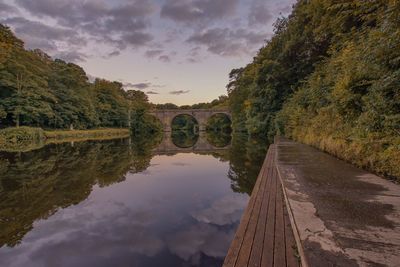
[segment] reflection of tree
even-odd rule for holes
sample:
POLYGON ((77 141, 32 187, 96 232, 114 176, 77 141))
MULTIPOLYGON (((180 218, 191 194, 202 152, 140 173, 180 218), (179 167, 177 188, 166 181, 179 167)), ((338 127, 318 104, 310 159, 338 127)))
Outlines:
POLYGON ((200 136, 196 134, 192 131, 187 131, 173 130, 171 134, 172 141, 174 144, 175 145, 180 148, 187 148, 192 147, 196 144, 199 137, 200 136))
MULTIPOLYGON (((34 221, 49 217, 59 209, 80 203, 88 197, 94 185, 107 186, 124 180, 126 173, 130 172, 134 173, 146 170, 150 163, 152 156, 152 149, 161 141, 162 135, 142 137, 136 136, 130 140, 113 140, 98 142, 78 142, 73 145, 67 144, 50 145, 38 150, 22 153, 0 153, 0 247, 4 245, 14 246, 20 242, 24 235, 32 229, 34 221)), ((267 146, 265 143, 234 135, 231 147, 227 150, 216 151, 211 154, 223 161, 230 160, 230 169, 228 175, 232 182, 233 191, 250 194, 265 155, 267 146)))
POLYGON ((206 136, 207 142, 208 142, 215 147, 222 148, 228 146, 231 142, 232 137, 231 136, 230 134, 222 132, 208 131, 206 132, 206 136))
POLYGON ((268 146, 268 142, 266 140, 254 139, 239 135, 233 135, 232 141, 229 154, 230 164, 230 168, 227 176, 232 180, 232 189, 236 192, 246 193, 250 196, 255 183, 265 157, 268 146))
POLYGON ((0 153, 0 247, 6 244, 10 246, 16 245, 26 233, 30 231, 35 220, 48 217, 57 211, 57 209, 79 203, 88 197, 94 185, 107 186, 124 180, 126 172, 136 172, 145 170, 150 164, 151 155, 150 150, 152 146, 147 141, 147 145, 128 144, 128 139, 97 142, 88 142, 76 143, 72 146, 68 144, 49 145, 39 150, 23 153, 0 153), (136 150, 140 146, 140 151, 136 150))
POLYGON ((186 114, 182 114, 177 116, 173 119, 171 126, 173 130, 189 131, 193 131, 198 123, 195 118, 189 115, 186 114))
MULTIPOLYGON (((221 161, 229 161, 229 167, 228 176, 232 182, 231 186, 233 191, 237 192, 246 193, 250 196, 258 175, 266 155, 269 143, 267 140, 251 138, 245 135, 235 134, 231 138, 229 135, 229 140, 231 140, 230 146, 225 150, 220 150, 201 154, 207 154, 219 159, 221 161)), ((210 133, 207 133, 207 138, 210 143, 217 146, 211 142, 218 142, 223 140, 226 136, 224 137, 222 132, 216 132, 214 136, 211 136, 210 133), (213 141, 210 140, 214 137, 213 141)))
POLYGON ((231 125, 231 121, 229 117, 225 114, 222 114, 218 113, 220 114, 216 114, 210 117, 207 122, 207 130, 217 132, 231 133, 232 131, 231 125))
POLYGON ((160 144, 162 140, 163 136, 163 132, 153 132, 155 133, 144 135, 137 135, 133 136, 131 141, 133 164, 130 171, 131 173, 135 173, 143 171, 147 169, 150 163, 152 156, 152 150, 160 144))

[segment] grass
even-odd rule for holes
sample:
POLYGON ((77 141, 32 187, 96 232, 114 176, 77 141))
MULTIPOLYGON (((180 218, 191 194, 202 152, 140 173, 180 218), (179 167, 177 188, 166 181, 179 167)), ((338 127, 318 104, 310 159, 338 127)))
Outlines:
POLYGON ((46 141, 52 141, 56 140, 60 141, 64 140, 68 141, 77 139, 80 140, 104 139, 128 137, 130 133, 129 129, 121 128, 101 128, 103 129, 83 130, 53 130, 44 132, 46 141))

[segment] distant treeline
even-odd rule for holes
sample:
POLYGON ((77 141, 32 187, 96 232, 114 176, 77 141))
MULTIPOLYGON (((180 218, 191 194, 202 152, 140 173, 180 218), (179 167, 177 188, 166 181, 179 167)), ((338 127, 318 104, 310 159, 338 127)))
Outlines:
POLYGON ((120 82, 113 82, 97 78, 93 83, 89 82, 87 75, 81 67, 58 59, 54 60, 40 50, 27 51, 24 47, 24 42, 15 37, 9 28, 0 24, 0 127, 19 126, 37 126, 45 128, 72 128, 83 129, 99 127, 126 127, 132 122, 137 125, 142 122, 135 122, 135 115, 143 117, 144 110, 149 108, 148 98, 143 92, 134 90, 125 91, 120 82))
POLYGON ((367 1, 299 0, 294 6, 292 14, 287 18, 281 18, 276 21, 274 35, 259 51, 253 62, 243 68, 231 70, 230 81, 227 87, 230 107, 233 117, 234 130, 247 132, 251 134, 272 137, 276 134, 283 134, 294 139, 316 146, 349 161, 387 176, 400 177, 400 1, 367 1))
POLYGON ((157 109, 208 109, 227 109, 229 105, 229 101, 228 96, 222 95, 210 102, 200 103, 195 104, 191 105, 185 105, 179 106, 175 104, 171 103, 160 104, 156 104, 153 106, 157 109))

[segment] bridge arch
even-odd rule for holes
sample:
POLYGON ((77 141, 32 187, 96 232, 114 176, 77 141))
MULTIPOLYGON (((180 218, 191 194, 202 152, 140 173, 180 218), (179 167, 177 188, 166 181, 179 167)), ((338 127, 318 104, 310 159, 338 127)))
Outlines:
MULTIPOLYGON (((174 120, 181 116, 188 116, 193 119, 193 120, 195 123, 195 127, 197 126, 197 128, 198 128, 200 124, 199 122, 193 114, 187 113, 182 113, 180 114, 176 114, 175 116, 171 117, 170 125, 172 126, 174 122, 174 120)), ((194 132, 196 132, 195 128, 194 130, 194 132)))
POLYGON ((195 118, 199 125, 199 131, 205 131, 208 119, 213 115, 218 114, 223 114, 227 115, 232 122, 231 114, 228 110, 220 109, 216 110, 210 109, 186 109, 188 110, 180 109, 171 109, 169 110, 155 110, 149 113, 158 118, 161 122, 163 124, 164 132, 171 132, 172 119, 179 115, 185 115, 183 114, 189 115, 195 118))

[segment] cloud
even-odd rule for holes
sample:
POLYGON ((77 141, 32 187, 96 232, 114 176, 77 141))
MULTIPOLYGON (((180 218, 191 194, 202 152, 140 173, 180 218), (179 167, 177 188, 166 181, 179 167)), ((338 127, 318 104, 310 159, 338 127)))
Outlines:
POLYGON ((0 20, 0 23, 10 25, 18 36, 25 42, 25 46, 29 49, 34 49, 39 48, 51 54, 53 57, 62 59, 71 62, 82 62, 89 56, 79 51, 79 48, 87 44, 87 40, 83 37, 79 35, 76 31, 63 27, 49 26, 41 22, 28 20, 21 17, 13 17, 0 20), (60 47, 68 47, 68 50, 58 48, 60 47))
POLYGON ((158 59, 163 62, 166 63, 172 62, 171 61, 171 60, 170 56, 166 55, 161 55, 158 59))
MULTIPOLYGON (((24 41, 28 40, 40 39, 45 40, 48 42, 65 41, 72 45, 79 45, 81 46, 86 45, 86 40, 74 31, 70 29, 59 27, 52 27, 37 21, 33 21, 25 19, 21 17, 13 17, 2 20, 1 22, 12 26, 17 34, 24 36, 24 41)), ((29 47, 32 48, 38 48, 36 47, 29 47)))
POLYGON ((192 63, 197 63, 201 61, 201 56, 200 51, 201 53, 201 47, 197 46, 192 48, 191 48, 188 54, 186 55, 188 56, 186 60, 187 62, 192 63))
POLYGON ((201 21, 207 21, 212 20, 221 19, 225 17, 234 15, 239 1, 237 0, 218 0, 220 1, 212 0, 167 0, 163 6, 161 10, 161 17, 167 18, 172 20, 176 22, 182 22, 192 24, 201 21))
POLYGON ((9 5, 5 3, 4 3, 0 0, 0 14, 8 15, 12 14, 16 14, 19 13, 18 9, 13 6, 9 5))
POLYGON ((178 90, 174 91, 170 91, 169 93, 172 95, 177 95, 186 94, 190 92, 190 90, 178 90))
POLYGON ((281 13, 288 14, 292 11, 293 7, 293 3, 291 6, 291 4, 287 4, 287 5, 282 6, 277 10, 281 13))
POLYGON ((214 28, 212 29, 208 29, 204 31, 196 33, 188 38, 186 42, 204 46, 205 46, 209 52, 222 56, 238 56, 251 54, 255 48, 259 47, 267 36, 268 34, 251 31, 241 28, 235 30, 231 30, 227 28, 214 28))
POLYGON ((265 1, 263 0, 254 0, 250 7, 250 12, 248 18, 248 22, 250 26, 263 25, 267 25, 267 24, 273 17, 265 1))
POLYGON ((127 88, 133 88, 141 90, 146 89, 152 86, 153 85, 149 82, 138 83, 134 83, 126 82, 128 83, 124 83, 123 86, 127 88))
POLYGON ((163 54, 164 52, 165 51, 160 49, 156 49, 154 50, 149 50, 145 52, 145 56, 148 58, 156 58, 156 56, 158 60, 162 62, 167 63, 171 62, 171 57, 176 55, 178 53, 174 52, 175 51, 169 53, 169 55, 165 54, 163 54))
POLYGON ((35 16, 42 17, 49 17, 55 19, 62 25, 70 27, 84 26, 85 29, 89 29, 98 33, 107 30, 114 30, 120 32, 127 32, 135 30, 146 28, 146 23, 143 19, 148 15, 155 11, 153 4, 147 0, 133 0, 128 3, 120 2, 120 4, 108 4, 104 1, 90 0, 85 1, 75 0, 60 0, 56 1, 50 0, 16 0, 17 4, 35 16))
MULTIPOLYGON (((82 1, 78 0, 60 0, 56 1, 50 0, 16 0, 17 5, 29 12, 32 16, 41 18, 43 20, 48 21, 48 17, 58 23, 53 28, 63 28, 73 32, 77 36, 84 36, 86 42, 91 42, 102 43, 120 50, 128 48, 137 48, 145 45, 152 41, 154 37, 147 31, 150 25, 149 16, 155 12, 155 5, 149 0, 135 0, 128 2, 123 1, 115 3, 93 0, 82 1)), ((77 50, 73 46, 70 51, 77 50)), ((50 28, 54 26, 46 26, 50 28)))
POLYGON ((92 202, 86 204, 81 204, 80 209, 62 209, 46 220, 38 223, 33 231, 28 234, 23 243, 8 251, 0 251, 0 266, 28 266, 32 267, 41 266, 74 266, 78 265, 85 266, 122 266, 128 262, 134 262, 144 258, 148 259, 161 252, 166 246, 165 242, 148 226, 157 222, 151 210, 132 209, 124 204, 108 201, 100 204, 92 202))
POLYGON ((194 264, 200 264, 196 261, 202 253, 210 257, 219 258, 224 258, 234 235, 235 230, 240 221, 243 211, 247 204, 248 196, 236 194, 234 195, 226 195, 216 200, 208 207, 202 210, 195 211, 191 214, 197 222, 187 227, 182 227, 172 235, 166 238, 167 245, 170 251, 186 261, 190 261, 194 264))
POLYGON ((200 254, 202 253, 210 257, 219 258, 224 258, 227 252, 234 233, 234 229, 230 229, 224 231, 215 226, 207 224, 199 223, 187 228, 174 233, 174 234, 167 238, 167 245, 170 251, 186 261, 190 261, 194 265, 200 265, 200 254))
POLYGON ((171 62, 171 56, 177 55, 176 54, 176 52, 170 52, 169 55, 163 55, 164 50, 158 49, 154 49, 156 50, 147 50, 145 53, 145 57, 150 58, 156 58, 156 56, 158 60, 162 62, 167 63, 171 62))
POLYGON ((40 48, 51 56, 60 55, 77 61, 92 57, 101 57, 106 59, 120 55, 125 50, 130 49, 137 50, 147 58, 167 63, 179 59, 179 63, 196 63, 202 61, 207 56, 206 52, 225 57, 239 57, 253 55, 269 36, 264 29, 268 30, 268 23, 280 12, 288 12, 294 0, 274 1, 269 2, 264 0, 164 0, 160 3, 156 0, 119 0, 115 1, 105 0, 11 0, 0 0, 0 23, 7 23, 26 44, 29 49, 40 48), (184 58, 176 57, 171 50, 182 51, 184 58), (159 29, 164 30, 161 35, 159 29), (193 47, 194 51, 188 51, 193 47))
POLYGON ((213 202, 211 206, 205 209, 198 211, 193 212, 192 216, 199 222, 209 223, 222 226, 239 222, 244 209, 245 209, 248 197, 244 195, 227 195, 213 202))
POLYGON ((121 54, 120 51, 116 50, 112 52, 107 55, 108 57, 112 57, 119 56, 121 54))
POLYGON ((164 85, 160 85, 154 84, 150 82, 130 83, 132 82, 123 82, 123 86, 126 88, 136 89, 141 90, 152 88, 157 88, 164 87, 164 85))
POLYGON ((146 94, 151 95, 155 95, 160 94, 158 92, 152 91, 147 91, 146 94))
POLYGON ((177 166, 184 167, 185 166, 189 166, 192 164, 181 162, 175 162, 173 163, 172 164, 172 165, 177 166))
POLYGON ((61 59, 67 62, 72 62, 76 63, 78 62, 82 62, 86 61, 87 57, 86 55, 77 51, 60 51, 55 54, 54 57, 57 58, 61 59))
POLYGON ((133 47, 142 46, 143 46, 153 40, 153 36, 151 34, 140 32, 133 32, 121 36, 121 37, 119 41, 120 43, 120 47, 126 48, 128 46, 132 45, 133 47))
POLYGON ((145 52, 145 56, 148 58, 153 58, 162 54, 163 52, 163 50, 149 50, 145 52))

